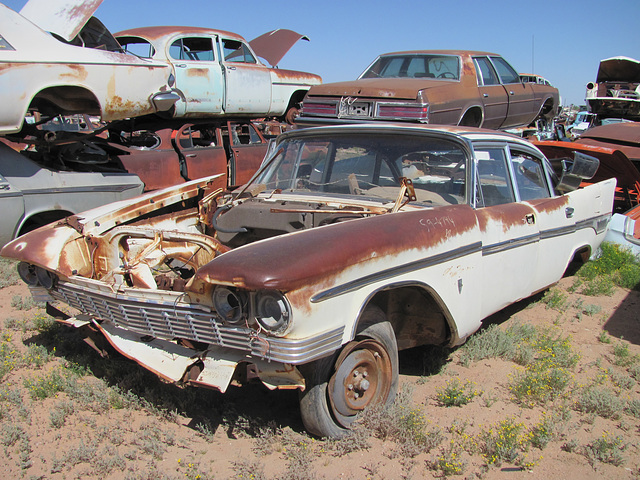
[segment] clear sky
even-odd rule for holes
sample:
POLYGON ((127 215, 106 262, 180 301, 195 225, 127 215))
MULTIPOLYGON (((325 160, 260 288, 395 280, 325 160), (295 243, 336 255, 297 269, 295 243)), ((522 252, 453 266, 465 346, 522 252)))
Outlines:
MULTIPOLYGON (((464 49, 499 53, 520 72, 541 74, 558 88, 565 104, 584 104, 585 85, 595 79, 600 59, 622 56, 640 59, 640 0, 619 0, 612 2, 589 0, 521 0, 512 1, 490 0, 367 0, 258 0, 187 0, 177 1, 155 0, 105 0, 95 14, 113 33, 123 29, 154 25, 178 25, 207 27, 235 32, 249 40, 275 28, 287 28, 308 36, 311 41, 298 43, 280 62, 279 67, 312 72, 321 75, 325 83, 355 79, 378 54, 393 51, 423 49, 464 49)), ((9 7, 19 11, 27 0, 0 0, 9 7)))

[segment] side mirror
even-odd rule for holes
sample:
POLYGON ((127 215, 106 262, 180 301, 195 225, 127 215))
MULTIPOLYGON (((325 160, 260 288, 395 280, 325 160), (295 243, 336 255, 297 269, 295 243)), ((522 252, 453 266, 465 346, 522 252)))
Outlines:
POLYGON ((558 185, 556 186, 556 190, 561 193, 566 193, 577 189, 583 180, 587 180, 593 177, 599 168, 599 160, 595 157, 584 154, 580 152, 574 152, 574 156, 573 160, 569 159, 561 159, 562 171, 558 185))

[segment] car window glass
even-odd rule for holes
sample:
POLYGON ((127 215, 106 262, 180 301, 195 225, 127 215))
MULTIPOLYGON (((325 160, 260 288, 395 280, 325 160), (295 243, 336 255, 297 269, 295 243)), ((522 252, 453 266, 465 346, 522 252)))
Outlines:
POLYGON ((231 123, 231 128, 232 140, 234 145, 243 145, 261 143, 261 140, 251 124, 237 124, 231 123))
POLYGON ((205 61, 214 61, 215 57, 213 47, 212 39, 207 37, 193 37, 191 38, 184 38, 174 41, 170 47, 169 53, 170 57, 176 60, 205 61))
POLYGON ((503 84, 508 84, 521 83, 520 78, 518 74, 503 58, 499 57, 490 57, 493 63, 503 84))
POLYGON ((532 155, 515 150, 511 150, 511 159, 516 183, 521 200, 529 200, 550 197, 550 194, 541 160, 536 158, 532 155))
POLYGON ((126 53, 135 55, 142 58, 151 58, 155 54, 155 50, 151 44, 147 41, 141 38, 133 37, 120 37, 117 39, 126 53))
POLYGON ((402 194, 403 177, 411 179, 417 202, 442 205, 463 203, 465 199, 465 169, 467 156, 460 146, 450 141, 423 138, 405 137, 400 140, 396 137, 369 133, 357 135, 335 135, 329 140, 321 142, 316 139, 307 143, 301 140, 289 142, 285 141, 278 145, 279 154, 271 166, 256 182, 265 184, 269 188, 286 188, 318 192, 323 194, 362 195, 377 200, 395 202, 402 194), (296 173, 289 172, 294 168, 288 165, 299 154, 300 158, 296 173), (282 180, 290 174, 290 183, 287 188, 282 180))
POLYGON ((493 68, 487 57, 474 57, 474 62, 476 67, 478 83, 480 85, 488 86, 489 85, 496 85, 500 83, 494 69, 493 68))
POLYGON ((504 148, 483 147, 474 149, 477 161, 477 166, 478 180, 480 188, 480 198, 477 198, 476 204, 479 206, 491 206, 514 202, 515 199, 510 180, 506 160, 506 156, 504 148))
POLYGON ((242 42, 235 40, 223 39, 223 48, 225 61, 229 62, 252 63, 257 63, 256 59, 246 45, 242 42))
POLYGON ((394 55, 379 58, 362 76, 362 78, 375 78, 379 77, 388 78, 435 78, 455 80, 459 80, 459 57, 450 55, 394 55))

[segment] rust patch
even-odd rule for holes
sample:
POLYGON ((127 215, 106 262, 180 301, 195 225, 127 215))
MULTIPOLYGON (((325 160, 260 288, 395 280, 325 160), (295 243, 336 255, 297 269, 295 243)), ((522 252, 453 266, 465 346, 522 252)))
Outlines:
POLYGON ((71 79, 79 81, 85 81, 88 75, 85 65, 73 64, 66 65, 71 72, 63 73, 60 76, 61 79, 71 79))
POLYGON ((503 231, 507 232, 510 228, 524 224, 526 215, 533 213, 533 209, 529 205, 515 203, 500 205, 491 207, 479 208, 476 212, 480 229, 483 232, 487 231, 487 226, 491 223, 499 222, 503 227, 503 231))
POLYGON ((191 68, 187 70, 187 77, 198 77, 209 78, 209 70, 205 68, 191 68))
POLYGON ((544 199, 533 200, 528 202, 540 213, 551 213, 560 210, 568 204, 569 200, 568 196, 565 195, 557 197, 544 199))
POLYGON ((323 279, 333 277, 350 266, 376 258, 392 257, 407 250, 422 249, 439 245, 454 236, 477 228, 476 215, 469 205, 456 205, 432 210, 421 210, 376 216, 304 231, 263 242, 259 242, 225 253, 200 269, 196 274, 200 279, 211 283, 238 284, 250 289, 271 288, 287 291, 295 290, 310 284, 316 284, 323 279))

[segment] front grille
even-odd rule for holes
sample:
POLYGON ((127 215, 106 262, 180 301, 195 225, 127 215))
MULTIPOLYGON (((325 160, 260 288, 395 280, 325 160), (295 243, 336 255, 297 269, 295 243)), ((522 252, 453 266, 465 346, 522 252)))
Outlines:
POLYGON ((344 326, 306 339, 291 339, 270 337, 249 328, 232 327, 222 324, 215 314, 204 307, 192 306, 177 301, 181 298, 177 295, 174 302, 150 301, 129 293, 116 293, 110 294, 64 282, 59 282, 55 290, 50 291, 51 296, 69 305, 94 318, 109 322, 121 328, 144 335, 166 340, 181 338, 244 351, 259 358, 293 364, 300 364, 326 355, 340 348, 344 326))

